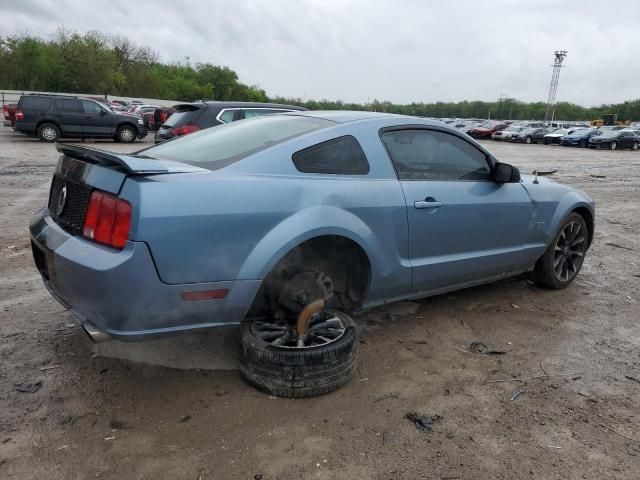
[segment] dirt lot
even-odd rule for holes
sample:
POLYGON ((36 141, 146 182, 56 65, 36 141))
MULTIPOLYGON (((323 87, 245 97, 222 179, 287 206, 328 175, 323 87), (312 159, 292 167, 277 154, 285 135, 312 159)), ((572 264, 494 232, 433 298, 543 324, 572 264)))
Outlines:
MULTIPOLYGON (((29 215, 46 203, 50 179, 57 156, 54 147, 13 134, 7 127, 0 131, 0 478, 77 479, 91 478, 136 479, 461 479, 640 478, 640 237, 640 152, 601 152, 545 146, 485 144, 500 159, 518 165, 526 174, 537 168, 559 168, 553 178, 588 191, 598 202, 596 237, 578 281, 566 291, 540 291, 522 278, 416 302, 405 302, 361 315, 360 363, 354 379, 346 388, 321 398, 305 400, 276 399, 247 387, 233 370, 234 332, 186 336, 133 345, 115 343, 92 346, 74 318, 48 295, 32 263, 28 234, 29 215), (418 431, 404 416, 411 411, 443 417, 429 434, 418 431), (472 354, 467 351, 472 341, 482 341, 503 355, 472 354), (16 384, 42 383, 35 393, 18 392, 16 384)), ((135 148, 104 142, 101 147, 126 152, 135 148)))

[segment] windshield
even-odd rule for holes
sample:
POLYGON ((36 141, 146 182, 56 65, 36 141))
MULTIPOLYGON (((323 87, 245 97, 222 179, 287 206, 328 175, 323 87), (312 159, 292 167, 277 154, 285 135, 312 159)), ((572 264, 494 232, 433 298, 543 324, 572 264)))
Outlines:
POLYGON ((278 114, 266 116, 256 117, 210 128, 140 151, 141 156, 153 158, 173 160, 196 165, 213 170, 221 168, 255 153, 290 139, 318 129, 325 128, 335 124, 331 121, 312 117, 278 114))
POLYGON ((605 138, 611 138, 616 137, 621 133, 617 130, 606 130, 601 133, 600 137, 605 138))

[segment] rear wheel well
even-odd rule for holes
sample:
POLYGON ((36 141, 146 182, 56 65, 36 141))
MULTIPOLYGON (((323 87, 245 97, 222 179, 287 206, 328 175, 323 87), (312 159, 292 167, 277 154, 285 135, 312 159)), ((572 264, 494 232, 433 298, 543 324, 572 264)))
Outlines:
POLYGON ((352 240, 346 237, 334 235, 328 235, 313 238, 302 243, 291 250, 275 265, 263 281, 250 309, 248 316, 253 317, 264 315, 277 308, 278 298, 280 292, 288 280, 301 272, 313 271, 328 275, 333 282, 334 296, 327 302, 329 306, 347 311, 351 311, 360 307, 369 285, 371 268, 369 259, 362 247, 352 240))
POLYGON ((37 123, 36 128, 36 133, 37 133, 41 126, 45 124, 51 124, 55 126, 60 132, 61 130, 61 129, 58 123, 52 120, 46 119, 45 120, 41 120, 41 121, 37 123))
POLYGON ((587 246, 590 246, 594 235, 594 219, 592 214, 588 208, 584 207, 578 207, 572 211, 578 214, 584 219, 587 226, 588 234, 588 239, 587 246))
POLYGON ((137 127, 133 123, 126 121, 119 123, 116 127, 116 133, 122 128, 126 126, 129 127, 131 127, 136 133, 136 135, 138 130, 137 127))

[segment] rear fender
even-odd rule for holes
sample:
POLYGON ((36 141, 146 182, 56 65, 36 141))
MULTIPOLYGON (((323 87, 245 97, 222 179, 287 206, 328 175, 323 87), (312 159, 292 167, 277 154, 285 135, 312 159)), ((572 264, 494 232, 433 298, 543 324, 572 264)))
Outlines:
POLYGON ((346 237, 358 244, 364 251, 368 257, 371 265, 371 278, 381 278, 390 275, 395 269, 393 260, 397 259, 397 255, 386 255, 384 248, 375 234, 362 220, 347 210, 325 205, 312 207, 302 210, 287 218, 271 230, 254 248, 242 266, 238 278, 264 279, 277 263, 290 251, 297 246, 310 239, 326 235, 333 235, 346 237))

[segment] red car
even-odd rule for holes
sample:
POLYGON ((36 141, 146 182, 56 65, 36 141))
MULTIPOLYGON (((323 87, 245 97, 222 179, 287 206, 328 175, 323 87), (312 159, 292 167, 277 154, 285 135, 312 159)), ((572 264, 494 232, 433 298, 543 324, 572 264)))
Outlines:
POLYGON ((489 139, 496 132, 504 129, 509 125, 505 123, 495 122, 486 122, 471 130, 470 134, 473 138, 480 139, 489 139))
POLYGON ((4 125, 14 127, 16 119, 15 116, 18 105, 16 104, 7 104, 3 106, 3 112, 5 120, 4 125))

